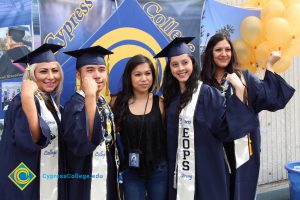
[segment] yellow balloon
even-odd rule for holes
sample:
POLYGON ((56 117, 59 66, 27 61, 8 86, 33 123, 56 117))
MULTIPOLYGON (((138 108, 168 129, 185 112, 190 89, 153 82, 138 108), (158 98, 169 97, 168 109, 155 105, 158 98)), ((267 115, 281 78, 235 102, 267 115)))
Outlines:
POLYGON ((253 73, 256 73, 257 69, 257 67, 255 63, 251 63, 247 64, 243 64, 242 67, 243 68, 248 70, 253 73))
POLYGON ((282 18, 273 18, 267 22, 265 29, 265 34, 269 47, 274 50, 276 49, 278 50, 286 48, 290 41, 291 37, 289 24, 286 19, 282 18))
POLYGON ((248 8, 255 8, 260 6, 259 0, 247 0, 249 1, 242 2, 240 5, 240 6, 248 8))
POLYGON ((263 23, 267 23, 270 19, 278 17, 282 17, 284 16, 285 8, 284 4, 281 1, 277 0, 271 0, 267 2, 262 6, 262 7, 260 15, 260 19, 261 19, 263 23))
POLYGON ((242 65, 247 65, 251 63, 254 63, 253 55, 251 50, 250 47, 242 40, 241 39, 233 41, 233 45, 237 55, 238 59, 238 63, 240 63, 242 65))
POLYGON ((286 10, 284 17, 288 22, 290 26, 291 34, 294 36, 298 35, 300 32, 300 24, 299 26, 300 18, 300 4, 295 4, 291 6, 286 10))
POLYGON ((300 3, 300 0, 283 0, 283 2, 286 8, 287 8, 292 5, 299 3, 300 3))
POLYGON ((291 62, 291 58, 289 56, 285 55, 283 55, 274 65, 273 67, 275 72, 277 73, 281 73, 287 70, 290 66, 291 62))
POLYGON ((300 56, 300 36, 299 38, 293 39, 290 46, 289 47, 286 52, 287 55, 292 56, 300 56))
POLYGON ((256 47, 262 40, 263 29, 262 24, 260 19, 254 16, 250 16, 246 18, 245 18, 241 24, 240 26, 240 30, 242 38, 250 47, 256 47))
POLYGON ((271 51, 267 43, 268 42, 263 42, 259 44, 255 50, 255 54, 256 62, 257 66, 263 69, 265 68, 266 61, 268 58, 271 52, 271 51))

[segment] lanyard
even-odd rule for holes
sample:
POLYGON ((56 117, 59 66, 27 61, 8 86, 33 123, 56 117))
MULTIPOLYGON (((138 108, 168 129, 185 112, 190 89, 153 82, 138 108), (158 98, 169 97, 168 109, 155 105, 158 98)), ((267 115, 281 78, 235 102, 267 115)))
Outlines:
MULTIPOLYGON (((149 99, 149 92, 147 98, 147 99, 145 107, 143 117, 142 115, 142 120, 141 127, 139 133, 140 131, 140 136, 138 141, 138 145, 137 147, 139 150, 140 146, 140 145, 143 133, 142 131, 144 126, 144 120, 145 116, 148 103, 149 99)), ((130 142, 128 134, 127 135, 127 140, 129 148, 131 148, 130 142)))

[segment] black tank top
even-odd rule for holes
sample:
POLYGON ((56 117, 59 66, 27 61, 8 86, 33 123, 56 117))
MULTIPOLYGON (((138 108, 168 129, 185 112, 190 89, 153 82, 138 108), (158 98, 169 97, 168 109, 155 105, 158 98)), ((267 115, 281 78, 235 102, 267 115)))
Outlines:
POLYGON ((139 171, 141 176, 147 177, 160 162, 166 160, 166 133, 159 106, 159 97, 154 95, 153 98, 153 104, 150 112, 144 115, 135 115, 130 112, 128 104, 127 104, 124 115, 122 119, 121 126, 121 133, 122 142, 124 146, 125 158, 125 166, 122 166, 125 170, 128 166, 128 156, 129 150, 134 149, 134 150, 138 149, 142 151, 140 163, 141 167, 135 170, 139 171), (138 144, 141 137, 140 146, 138 144))

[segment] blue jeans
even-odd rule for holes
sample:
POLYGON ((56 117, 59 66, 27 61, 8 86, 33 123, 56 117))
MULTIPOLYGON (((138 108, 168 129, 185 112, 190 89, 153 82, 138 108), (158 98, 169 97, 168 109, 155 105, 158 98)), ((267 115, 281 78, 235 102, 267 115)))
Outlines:
POLYGON ((147 200, 166 200, 167 198, 168 182, 168 177, 167 172, 168 168, 167 163, 165 160, 164 162, 160 163, 157 167, 148 178, 146 178, 140 177, 138 172, 128 169, 123 172, 123 178, 124 200, 144 200, 147 195, 147 200))

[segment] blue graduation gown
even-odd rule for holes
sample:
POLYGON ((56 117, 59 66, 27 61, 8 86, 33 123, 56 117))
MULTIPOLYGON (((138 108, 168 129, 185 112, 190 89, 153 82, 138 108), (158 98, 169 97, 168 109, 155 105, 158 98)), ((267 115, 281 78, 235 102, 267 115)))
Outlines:
MULTIPOLYGON (((103 139, 101 127, 101 121, 99 113, 96 111, 92 138, 90 141, 88 137, 86 122, 87 123, 85 108, 85 98, 77 93, 75 93, 65 105, 62 117, 63 131, 63 138, 67 146, 66 160, 67 164, 67 174, 92 174, 92 166, 93 152, 103 139)), ((73 200, 86 200, 90 199, 91 189, 91 179, 85 179, 87 180, 73 178, 75 179, 68 179, 67 183, 68 193, 68 199, 73 200)), ((107 199, 112 200, 117 200, 117 189, 116 166, 114 156, 114 146, 112 146, 109 151, 106 152, 107 156, 107 163, 108 167, 107 172, 107 199)))
MULTIPOLYGON (((40 200, 39 184, 40 182, 40 157, 41 150, 47 146, 51 140, 51 133, 49 128, 45 121, 40 117, 40 106, 36 98, 35 101, 37 107, 39 123, 41 129, 42 139, 36 144, 32 139, 30 132, 28 121, 22 108, 20 95, 18 94, 11 102, 5 114, 5 121, 3 133, 0 143, 0 158, 1 162, 0 167, 0 200, 7 200, 15 199, 22 200, 40 200), (22 191, 7 177, 22 161, 37 177, 22 191)), ((59 131, 58 135, 59 145, 59 174, 65 174, 64 151, 64 147, 61 140, 61 126, 59 123, 58 128, 59 131)), ((66 186, 63 179, 58 179, 58 199, 65 200, 66 190, 66 186)))
MULTIPOLYGON (((223 141, 228 141, 241 137, 251 130, 251 126, 258 122, 253 121, 253 115, 245 105, 234 95, 231 96, 227 102, 227 109, 225 105, 225 97, 222 96, 220 92, 215 89, 203 84, 198 99, 196 109, 194 114, 195 150, 195 185, 195 200, 227 200, 229 196, 226 181, 226 171, 223 147, 223 141)), ((176 199, 176 191, 173 187, 173 178, 175 166, 178 141, 178 111, 179 97, 177 95, 166 110, 167 126, 167 132, 169 171, 169 199, 172 200, 176 199)))
MULTIPOLYGON (((255 113, 255 120, 258 121, 259 119, 258 113, 263 110, 267 110, 273 112, 280 109, 283 109, 288 102, 292 97, 295 91, 282 77, 267 70, 265 74, 264 80, 260 80, 254 75, 248 71, 243 72, 248 89, 249 108, 255 113)), ((261 138, 260 133, 260 129, 259 124, 254 127, 254 131, 250 132, 250 137, 252 142, 252 146, 253 154, 248 161, 236 170, 235 179, 235 183, 234 200, 254 200, 258 181, 260 164, 261 138)))

